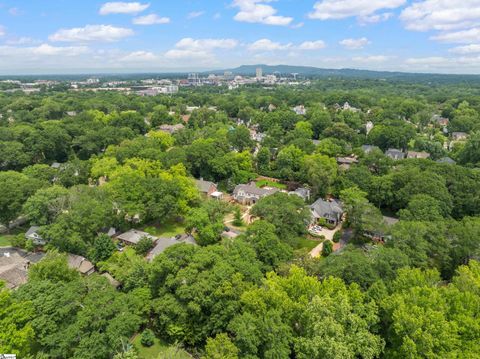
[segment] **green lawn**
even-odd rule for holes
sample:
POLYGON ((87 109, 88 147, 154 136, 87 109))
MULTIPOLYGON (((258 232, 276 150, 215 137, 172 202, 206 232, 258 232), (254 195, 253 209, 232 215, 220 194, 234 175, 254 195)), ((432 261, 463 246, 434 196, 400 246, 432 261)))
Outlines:
POLYGON ((177 222, 168 222, 170 223, 163 224, 146 226, 146 227, 142 229, 146 232, 158 237, 173 237, 178 234, 182 234, 185 233, 185 229, 184 224, 177 222))
POLYGON ((284 184, 283 184, 267 180, 260 180, 256 182, 256 186, 261 188, 266 186, 269 187, 273 187, 281 189, 285 189, 288 187, 284 184))
POLYGON ((187 352, 182 349, 167 345, 167 344, 156 338, 154 344, 150 347, 145 347, 140 343, 141 335, 139 334, 133 339, 132 343, 139 355, 139 359, 158 359, 162 358, 175 359, 191 359, 191 356, 187 352))
POLYGON ((3 234, 1 235, 0 236, 0 247, 10 246, 11 244, 11 239, 15 236, 13 235, 9 235, 3 234))
POLYGON ((321 241, 319 240, 313 240, 306 238, 298 238, 296 242, 295 250, 296 249, 305 248, 309 250, 310 251, 311 250, 321 243, 321 241))

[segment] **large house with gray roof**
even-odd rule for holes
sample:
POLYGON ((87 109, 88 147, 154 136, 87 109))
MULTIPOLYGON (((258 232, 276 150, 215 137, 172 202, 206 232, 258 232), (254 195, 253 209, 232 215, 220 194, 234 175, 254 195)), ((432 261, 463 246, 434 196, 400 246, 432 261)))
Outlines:
POLYGON ((325 219, 328 223, 336 226, 341 222, 344 211, 343 210, 341 202, 337 200, 324 200, 320 198, 311 205, 310 206, 312 217, 313 222, 317 222, 321 219, 325 219))
POLYGON ((258 202, 260 199, 273 194, 280 190, 277 188, 268 188, 270 187, 261 188, 257 187, 255 183, 252 182, 248 184, 240 184, 236 186, 233 192, 233 198, 239 203, 246 205, 252 205, 258 202))

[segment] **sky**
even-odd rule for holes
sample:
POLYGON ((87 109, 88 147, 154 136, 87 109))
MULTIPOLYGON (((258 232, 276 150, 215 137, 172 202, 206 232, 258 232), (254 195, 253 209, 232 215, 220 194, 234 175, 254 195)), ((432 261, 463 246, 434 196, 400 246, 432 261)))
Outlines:
POLYGON ((325 68, 347 68, 415 72, 460 73, 480 74, 480 0, 193 0, 156 0, 132 2, 111 2, 90 0, 0 0, 0 74, 17 74, 192 71, 232 68, 244 64, 281 64, 315 66, 325 68))

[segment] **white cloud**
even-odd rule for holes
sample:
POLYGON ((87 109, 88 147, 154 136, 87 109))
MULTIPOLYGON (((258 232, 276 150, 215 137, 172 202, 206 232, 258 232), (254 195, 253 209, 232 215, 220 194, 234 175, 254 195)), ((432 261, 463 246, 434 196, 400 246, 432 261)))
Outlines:
POLYGON ((12 38, 7 40, 6 43, 6 44, 11 45, 24 45, 41 43, 41 41, 28 37, 21 37, 17 38, 12 38))
POLYGON ((391 59, 391 57, 390 56, 380 55, 372 55, 370 56, 358 57, 354 57, 351 59, 355 62, 362 63, 364 64, 367 63, 382 63, 387 61, 391 59))
POLYGON ((116 14, 136 14, 141 12, 149 8, 150 4, 144 4, 137 2, 108 2, 103 4, 99 12, 101 15, 116 14))
POLYGON ((274 42, 269 39, 264 38, 256 41, 248 46, 248 49, 252 51, 269 51, 286 50, 291 48, 292 44, 290 43, 286 44, 282 44, 278 42, 274 42))
POLYGON ((170 59, 201 60, 205 60, 214 61, 215 58, 214 53, 215 50, 228 50, 237 47, 238 41, 234 39, 203 39, 183 38, 175 44, 175 48, 170 50, 165 53, 165 57, 170 59))
POLYGON ((138 25, 148 25, 161 24, 165 24, 170 23, 170 18, 166 17, 160 17, 159 15, 155 14, 148 14, 150 15, 141 16, 137 17, 132 20, 133 24, 138 25))
POLYGON ((480 42, 480 27, 477 27, 466 30, 451 32, 447 32, 441 33, 435 36, 431 37, 431 39, 444 42, 455 43, 473 43, 480 42))
POLYGON ((359 23, 362 25, 371 24, 386 21, 391 18, 394 14, 390 12, 386 12, 386 13, 377 14, 359 17, 359 23))
POLYGON ((0 25, 0 37, 5 36, 6 32, 5 27, 0 25))
POLYGON ((60 42, 87 42, 94 41, 111 42, 118 41, 122 39, 133 35, 134 33, 131 29, 113 26, 111 25, 87 25, 82 28, 62 29, 49 36, 49 41, 60 42))
POLYGON ((195 50, 203 50, 224 49, 230 49, 234 48, 238 45, 238 41, 234 39, 202 39, 184 38, 176 43, 175 47, 180 49, 195 50))
POLYGON ((480 44, 469 44, 471 45, 461 46, 460 46, 450 49, 449 52, 457 54, 464 54, 462 55, 469 54, 480 53, 480 44))
POLYGON ((188 19, 193 19, 201 16, 205 14, 205 11, 193 11, 195 12, 190 12, 187 16, 188 19))
POLYGON ((193 60, 193 59, 197 60, 208 59, 213 58, 213 54, 209 52, 200 50, 177 49, 170 49, 172 50, 169 50, 165 53, 165 57, 169 59, 178 59, 193 60))
POLYGON ((480 25, 480 1, 476 0, 426 0, 413 3, 402 11, 400 18, 404 22, 407 29, 418 31, 437 30, 446 31, 471 27, 480 25))
POLYGON ((90 52, 89 48, 84 46, 58 47, 47 44, 45 43, 35 47, 24 47, 4 46, 0 46, 0 55, 5 57, 28 56, 38 56, 42 57, 47 56, 58 56, 75 57, 90 52))
POLYGON ((157 56, 151 52, 145 51, 136 51, 128 54, 124 56, 119 59, 120 62, 136 62, 134 63, 143 62, 149 62, 158 60, 157 56))
POLYGON ((370 44, 370 41, 365 37, 361 37, 363 38, 353 39, 354 38, 345 39, 339 42, 342 46, 350 50, 355 50, 364 48, 366 45, 370 44))
POLYGON ((269 25, 288 26, 293 20, 293 18, 284 16, 276 15, 278 11, 270 5, 266 5, 273 0, 234 0, 232 5, 240 10, 234 17, 235 20, 240 22, 259 23, 269 25))
POLYGON ((316 40, 318 41, 306 41, 300 44, 298 47, 299 50, 317 50, 325 48, 326 46, 325 42, 321 40, 316 40))
POLYGON ((406 3, 406 0, 323 0, 315 3, 313 11, 308 15, 312 19, 326 20, 335 19, 342 19, 350 17, 367 17, 372 15, 376 12, 383 9, 394 9, 399 7, 406 3))

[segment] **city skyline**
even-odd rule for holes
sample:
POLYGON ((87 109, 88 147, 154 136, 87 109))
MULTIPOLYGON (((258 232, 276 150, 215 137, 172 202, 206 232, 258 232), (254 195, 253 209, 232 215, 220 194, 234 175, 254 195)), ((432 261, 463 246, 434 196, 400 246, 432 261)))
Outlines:
POLYGON ((141 1, 137 2, 124 2, 47 0, 40 3, 32 0, 20 2, 5 0, 0 5, 0 74, 22 74, 100 72, 147 72, 200 71, 232 68, 246 64, 252 64, 313 66, 323 68, 350 68, 386 71, 480 74, 480 0, 461 1, 425 0, 420 1, 392 0, 353 1, 345 0, 310 0, 299 3, 292 0, 229 0, 225 2, 182 0, 174 4, 141 1))

